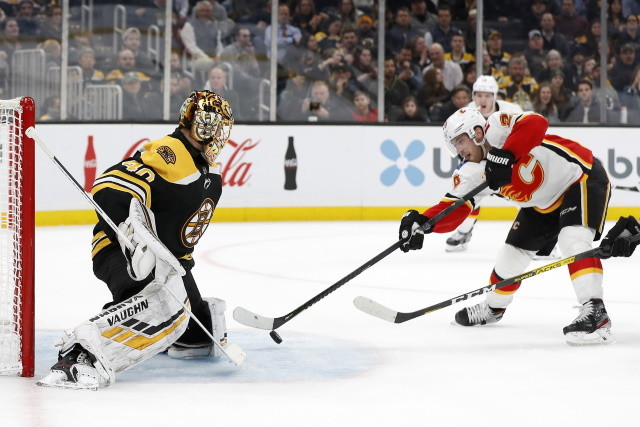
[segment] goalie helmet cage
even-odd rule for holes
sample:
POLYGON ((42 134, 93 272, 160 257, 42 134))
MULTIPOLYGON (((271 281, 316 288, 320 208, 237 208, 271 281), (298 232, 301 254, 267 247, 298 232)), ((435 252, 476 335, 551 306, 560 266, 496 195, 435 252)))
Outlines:
POLYGON ((34 374, 34 289, 35 175, 34 171, 35 157, 34 141, 26 136, 25 131, 35 124, 35 103, 32 97, 22 97, 9 100, 0 100, 0 375, 20 375, 31 378, 34 374))

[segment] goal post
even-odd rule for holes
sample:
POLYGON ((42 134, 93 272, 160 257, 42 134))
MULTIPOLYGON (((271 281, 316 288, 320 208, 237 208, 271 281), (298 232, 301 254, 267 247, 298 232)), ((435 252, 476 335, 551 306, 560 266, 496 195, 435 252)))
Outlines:
POLYGON ((0 100, 0 375, 21 375, 27 377, 34 377, 34 315, 35 205, 35 142, 24 133, 28 128, 35 125, 35 103, 32 97, 22 97, 9 100, 0 100))

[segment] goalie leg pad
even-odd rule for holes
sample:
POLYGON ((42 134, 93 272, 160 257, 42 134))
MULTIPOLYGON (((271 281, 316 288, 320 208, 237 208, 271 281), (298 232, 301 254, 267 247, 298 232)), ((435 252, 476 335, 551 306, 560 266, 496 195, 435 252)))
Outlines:
MULTIPOLYGON (((194 345, 178 342, 176 342, 168 349, 167 354, 171 357, 177 359, 190 359, 197 358, 218 357, 222 355, 222 351, 214 343, 203 345, 194 345)), ((226 302, 221 299, 211 297, 202 299, 207 302, 211 316, 212 334, 215 340, 223 347, 228 343, 226 321, 224 313, 226 309, 226 302)))
MULTIPOLYGON (((174 273, 169 275, 166 283, 153 281, 140 292, 127 300, 103 310, 95 316, 75 328, 64 343, 60 355, 60 361, 76 346, 87 352, 95 367, 103 379, 97 386, 102 387, 115 382, 115 374, 144 361, 165 349, 182 335, 187 326, 189 315, 185 311, 181 303, 189 304, 185 289, 180 276, 174 273)), ((66 383, 78 382, 67 375, 66 383)), ((54 373, 57 363, 52 369, 52 374, 46 377, 43 381, 54 373)), ((57 373, 54 377, 63 378, 57 373)))

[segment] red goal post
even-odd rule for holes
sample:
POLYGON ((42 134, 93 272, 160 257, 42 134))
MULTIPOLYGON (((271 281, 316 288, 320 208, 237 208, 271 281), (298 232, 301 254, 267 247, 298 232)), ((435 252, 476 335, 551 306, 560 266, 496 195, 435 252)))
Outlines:
POLYGON ((9 100, 0 100, 0 375, 20 375, 31 378, 34 374, 34 294, 35 172, 35 142, 24 133, 28 128, 35 125, 35 103, 32 97, 22 97, 9 100))

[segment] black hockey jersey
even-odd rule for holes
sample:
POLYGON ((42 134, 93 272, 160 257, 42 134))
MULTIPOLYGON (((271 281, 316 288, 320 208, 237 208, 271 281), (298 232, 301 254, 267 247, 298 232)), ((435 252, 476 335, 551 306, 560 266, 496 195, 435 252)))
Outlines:
MULTIPOLYGON (((92 191, 93 198, 116 225, 125 221, 129 214, 130 198, 135 197, 154 212, 158 237, 178 259, 187 260, 192 265, 191 257, 194 247, 207 229, 221 195, 222 181, 218 167, 210 167, 199 151, 191 146, 178 128, 170 135, 144 144, 143 148, 134 155, 111 167, 95 180, 92 191)), ((119 245, 115 233, 103 219, 99 217, 99 221, 94 229, 92 257, 96 257, 103 249, 110 245, 119 245)))

